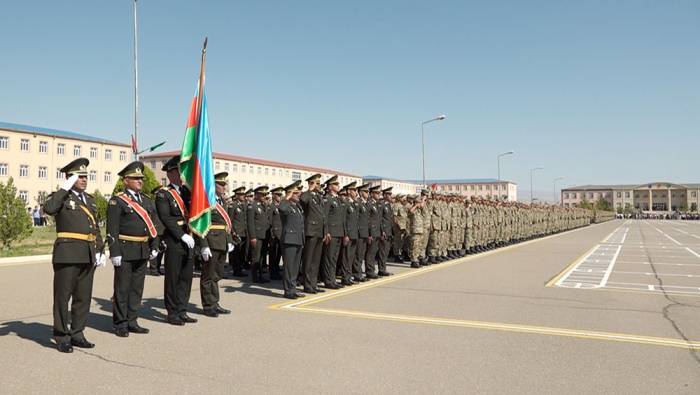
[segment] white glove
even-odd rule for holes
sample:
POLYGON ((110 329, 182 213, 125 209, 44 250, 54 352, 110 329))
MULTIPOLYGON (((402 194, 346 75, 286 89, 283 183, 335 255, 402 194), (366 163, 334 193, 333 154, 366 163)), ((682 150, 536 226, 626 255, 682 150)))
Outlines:
POLYGON ((201 251, 202 257, 204 261, 209 261, 209 259, 213 256, 209 247, 203 247, 201 251))
POLYGON ((158 251, 156 250, 152 250, 150 254, 150 258, 149 259, 151 260, 156 258, 158 254, 158 251))
POLYGON ((76 182, 78 180, 79 176, 78 174, 74 174, 60 187, 64 190, 67 191, 71 190, 73 186, 76 182))
POLYGON ((106 258, 105 254, 97 253, 95 257, 95 267, 102 267, 106 266, 106 258))
POLYGON ((183 235, 181 238, 181 240, 189 247, 187 248, 193 249, 195 244, 194 239, 190 236, 187 234, 183 234, 183 235))
POLYGON ((235 247, 236 246, 232 243, 228 243, 228 251, 229 253, 233 251, 235 247))
POLYGON ((111 260, 114 267, 119 267, 121 264, 122 256, 114 256, 116 257, 111 257, 111 260))

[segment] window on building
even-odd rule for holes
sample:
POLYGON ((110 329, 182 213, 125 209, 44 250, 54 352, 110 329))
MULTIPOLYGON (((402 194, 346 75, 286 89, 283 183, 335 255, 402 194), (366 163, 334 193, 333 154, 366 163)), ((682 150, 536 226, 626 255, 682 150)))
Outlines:
POLYGON ((684 198, 685 196, 684 192, 683 194, 682 192, 680 195, 680 198, 684 198))
POLYGON ((166 165, 167 161, 167 159, 165 159, 161 161, 161 167, 166 165))
POLYGON ((39 167, 39 179, 46 179, 47 177, 47 168, 45 167, 39 167))
POLYGON ((482 185, 478 185, 478 191, 482 191, 483 190, 483 186, 482 185))
POLYGON ((564 203, 565 208, 566 207, 569 207, 569 203, 564 203))
POLYGON ((648 194, 646 193, 644 193, 643 196, 643 198, 648 198, 648 194))
POLYGON ((630 198, 630 192, 628 191, 626 192, 625 193, 625 198, 630 198))
POLYGON ((576 199, 577 197, 577 193, 572 193, 571 195, 573 199, 576 199))
POLYGON ((635 203, 634 205, 635 209, 639 209, 640 207, 639 203, 635 203))
POLYGON ((674 192, 672 195, 672 198, 675 198, 676 196, 676 195, 674 192))
POLYGON ((0 136, 0 149, 2 149, 7 150, 9 147, 9 138, 4 136, 0 136))
POLYGON ((569 199, 569 193, 564 193, 564 197, 565 199, 569 199))
POLYGON ((232 172, 236 172, 238 171, 238 167, 237 164, 232 164, 232 172))
POLYGON ((20 191, 19 194, 20 198, 22 198, 24 200, 25 204, 28 202, 28 191, 20 191))
POLYGON ((241 186, 245 188, 246 186, 246 182, 244 182, 246 181, 242 182, 241 186))
POLYGON ((224 164, 224 169, 225 171, 229 171, 229 164, 228 162, 224 164))
POLYGON ((453 187, 452 186, 448 186, 448 191, 452 191, 453 189, 453 187))
POLYGON ((161 178, 161 184, 162 186, 166 186, 167 184, 167 179, 165 178, 161 178))
POLYGON ((112 160, 112 150, 110 149, 105 149, 105 160, 112 160))
POLYGON ((20 177, 23 178, 28 178, 29 176, 29 166, 27 165, 21 165, 20 168, 20 177))
POLYGON ((8 164, 4 163, 0 163, 0 176, 7 176, 8 174, 8 164))
POLYGON ((591 199, 592 199, 594 198, 594 194, 589 192, 588 194, 588 198, 591 199))
POLYGON ((48 143, 44 141, 41 141, 39 144, 39 153, 44 154, 46 154, 48 151, 48 143))
POLYGON ((111 183, 111 172, 105 172, 104 175, 104 182, 109 183, 111 183))
POLYGON ((501 190, 505 190, 506 188, 506 184, 502 184, 504 185, 501 185, 501 190))
POLYGON ((297 181, 301 179, 301 173, 299 172, 292 172, 292 181, 297 181))
POLYGON ((639 195, 638 193, 634 195, 635 198, 639 198, 640 197, 640 193, 639 195))
MULTIPOLYGON (((666 193, 662 193, 661 196, 662 198, 666 198, 667 196, 667 194, 666 193)), ((654 197, 656 197, 655 195, 654 197)))
POLYGON ((94 182, 98 181, 97 180, 97 171, 91 170, 89 174, 89 181, 94 182))
POLYGON ((619 201, 617 204, 617 208, 622 208, 622 205, 619 201))
POLYGON ((57 168, 56 179, 59 180, 63 179, 64 178, 64 174, 61 170, 61 168, 57 168))
POLYGON ((273 177, 276 176, 276 169, 272 169, 272 175, 273 177))
POLYGON ((233 189, 237 188, 237 183, 236 181, 232 181, 231 184, 233 189))
POLYGON ((126 162, 127 159, 126 158, 127 156, 126 151, 120 151, 119 161, 122 162, 126 162))
POLYGON ((267 176, 269 175, 269 168, 266 167, 264 170, 264 175, 267 176))
POLYGON ((242 173, 246 173, 246 165, 242 165, 241 167, 241 171, 242 173))
POLYGON ((691 196, 692 198, 696 198, 697 196, 697 192, 695 191, 691 191, 691 196))
POLYGON ((220 163, 221 162, 217 161, 215 163, 215 170, 217 170, 217 172, 220 168, 220 163))
POLYGON ((655 193, 653 194, 653 198, 657 198, 658 195, 655 193))
POLYGON ((96 147, 91 147, 90 150, 90 158, 92 159, 96 159, 97 157, 98 152, 96 147))
POLYGON ((59 144, 61 143, 57 144, 57 155, 65 155, 65 144, 59 144))
POLYGON ((250 174, 254 174, 254 168, 253 166, 249 166, 249 172, 250 174))
POLYGON ((81 155, 81 146, 75 145, 74 148, 74 156, 76 157, 80 157, 81 155))
POLYGON ((621 192, 617 192, 616 195, 617 198, 621 198, 622 197, 622 193, 621 192))
POLYGON ((610 192, 606 192, 605 195, 606 198, 610 198, 611 197, 611 193, 610 192))
POLYGON ((257 183, 257 187, 260 187, 261 185, 261 183, 257 183))
POLYGON ((156 165, 156 161, 155 160, 151 160, 150 163, 150 165, 151 169, 155 170, 156 165))
POLYGON ((473 191, 475 190, 475 186, 474 185, 470 185, 470 190, 473 191))
POLYGON ((21 139, 21 151, 24 152, 29 152, 29 140, 27 139, 21 139))
POLYGON ((260 175, 262 174, 261 167, 257 167, 257 174, 260 175))

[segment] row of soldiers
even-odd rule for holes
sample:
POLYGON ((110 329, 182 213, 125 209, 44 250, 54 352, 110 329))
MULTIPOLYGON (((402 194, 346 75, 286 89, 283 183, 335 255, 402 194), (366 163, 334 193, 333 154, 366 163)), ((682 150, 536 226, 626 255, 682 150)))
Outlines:
POLYGON ((556 207, 531 207, 514 203, 496 202, 423 192, 419 195, 394 197, 390 188, 352 183, 341 187, 336 175, 322 184, 320 173, 306 179, 308 187, 303 193, 300 181, 270 191, 267 186, 257 187, 250 198, 243 188, 236 189, 232 199, 226 197, 227 173, 215 174, 215 201, 209 212, 211 223, 206 232, 198 232, 189 213, 192 195, 182 180, 179 169, 180 157, 176 156, 166 162, 162 169, 171 183, 155 192, 154 201, 143 192, 144 165, 138 161, 127 165, 120 173, 126 190, 110 198, 107 209, 107 237, 103 240, 98 226, 95 199, 86 192, 88 159, 80 157, 63 168, 68 180, 46 202, 45 211, 56 218, 57 237, 53 249, 54 287, 54 337, 61 352, 71 353, 74 347, 91 348, 95 345, 86 340, 83 333, 90 306, 94 269, 106 265, 106 248, 114 267, 113 322, 117 337, 128 337, 130 333, 145 334, 150 330, 139 326, 138 317, 148 263, 165 250, 164 302, 169 324, 180 326, 198 321, 187 314, 192 284, 195 255, 202 260, 200 293, 204 315, 212 317, 231 312, 219 305, 219 286, 228 259, 235 276, 247 275, 243 270, 249 266, 253 282, 265 284, 264 267, 268 266, 271 279, 283 279, 284 297, 294 299, 306 296, 297 289, 313 294, 391 275, 387 268, 387 261, 392 252, 396 260, 409 260, 412 267, 419 267, 588 224, 604 217, 589 211, 556 207))

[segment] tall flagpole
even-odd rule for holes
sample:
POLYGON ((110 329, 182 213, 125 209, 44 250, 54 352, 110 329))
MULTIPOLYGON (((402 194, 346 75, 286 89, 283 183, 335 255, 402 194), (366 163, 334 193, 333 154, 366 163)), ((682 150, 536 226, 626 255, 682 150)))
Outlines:
POLYGON ((138 118, 138 74, 137 51, 137 0, 133 0, 134 16, 134 50, 135 92, 135 125, 134 138, 136 145, 136 149, 134 153, 134 160, 139 160, 138 145, 139 141, 138 118))
POLYGON ((203 94, 204 86, 204 78, 205 74, 204 72, 205 68, 206 50, 208 38, 206 36, 203 45, 201 65, 198 94, 197 109, 197 121, 195 137, 196 142, 198 137, 199 131, 199 126, 201 121, 202 103, 203 94))

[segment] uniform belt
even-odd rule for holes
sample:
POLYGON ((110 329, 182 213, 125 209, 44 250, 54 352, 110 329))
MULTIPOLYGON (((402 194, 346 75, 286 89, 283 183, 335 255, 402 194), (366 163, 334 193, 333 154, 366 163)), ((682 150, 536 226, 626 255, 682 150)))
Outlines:
POLYGON ((70 232, 57 232, 57 237, 60 238, 67 238, 81 240, 85 241, 92 242, 96 240, 96 236, 93 234, 85 234, 70 232))
POLYGON ((149 236, 137 236, 121 235, 120 233, 119 238, 121 240, 137 242, 148 242, 149 238, 149 236))
POLYGON ((227 226, 225 225, 211 225, 210 229, 226 230, 227 226))

